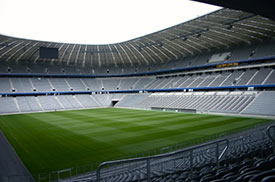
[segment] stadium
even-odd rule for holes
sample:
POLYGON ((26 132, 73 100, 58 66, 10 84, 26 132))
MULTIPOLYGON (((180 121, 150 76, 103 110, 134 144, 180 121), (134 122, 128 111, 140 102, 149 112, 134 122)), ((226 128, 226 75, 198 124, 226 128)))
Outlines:
POLYGON ((154 33, 119 43, 102 45, 74 44, 42 41, 13 37, 0 34, 0 182, 28 182, 32 181, 47 182, 51 181, 86 182, 188 182, 257 182, 268 182, 275 181, 275 127, 274 123, 275 113, 275 16, 273 12, 274 3, 265 1, 260 5, 252 0, 249 7, 235 0, 230 3, 215 1, 199 1, 224 7, 216 11, 154 33))

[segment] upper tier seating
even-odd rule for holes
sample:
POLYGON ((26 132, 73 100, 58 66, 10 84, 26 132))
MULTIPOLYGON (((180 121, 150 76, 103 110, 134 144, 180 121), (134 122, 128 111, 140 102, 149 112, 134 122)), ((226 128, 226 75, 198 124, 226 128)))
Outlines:
POLYGON ((267 78, 269 78, 268 75, 271 72, 272 68, 263 68, 259 69, 256 73, 256 74, 249 83, 249 84, 253 85, 253 84, 257 85, 255 84, 264 84, 264 80, 267 78))
POLYGON ((200 74, 186 75, 176 77, 160 78, 150 77, 128 78, 98 78, 94 79, 86 78, 44 78, 36 77, 38 78, 15 77, 4 77, 0 78, 0 93, 8 93, 13 92, 18 93, 41 92, 49 92, 56 91, 60 92, 77 91, 99 91, 124 90, 147 89, 158 89, 181 88, 217 87, 222 86, 247 85, 252 85, 275 84, 275 71, 271 68, 261 68, 257 69, 252 69, 228 71, 224 71, 220 73, 213 72, 200 74))

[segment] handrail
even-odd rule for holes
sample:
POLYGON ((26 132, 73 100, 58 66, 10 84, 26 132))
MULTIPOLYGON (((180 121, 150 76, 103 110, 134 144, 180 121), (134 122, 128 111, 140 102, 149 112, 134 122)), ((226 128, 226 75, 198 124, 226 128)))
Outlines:
POLYGON ((217 165, 219 165, 219 161, 221 158, 225 153, 228 148, 229 144, 229 140, 227 139, 220 139, 218 140, 217 140, 201 144, 176 151, 171 152, 164 154, 160 154, 152 156, 150 156, 135 158, 126 159, 111 161, 107 161, 100 164, 99 165, 96 171, 96 176, 97 182, 100 182, 101 174, 101 168, 102 168, 107 165, 119 164, 123 164, 133 162, 146 161, 147 165, 147 181, 149 182, 150 180, 150 160, 155 159, 167 157, 178 154, 190 151, 191 157, 192 159, 192 154, 194 149, 197 149, 208 145, 215 144, 216 144, 217 165), (219 155, 218 153, 219 143, 226 141, 226 146, 223 150, 223 152, 219 155))
POLYGON ((229 142, 230 141, 226 140, 227 143, 221 154, 219 155, 218 159, 220 160, 224 155, 228 149, 229 145, 229 142))

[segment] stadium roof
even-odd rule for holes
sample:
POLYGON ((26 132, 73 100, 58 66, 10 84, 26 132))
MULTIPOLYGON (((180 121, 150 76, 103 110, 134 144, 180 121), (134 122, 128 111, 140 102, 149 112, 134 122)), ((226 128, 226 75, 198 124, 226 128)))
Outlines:
POLYGON ((261 42, 266 40, 275 38, 275 22, 267 18, 250 13, 225 8, 209 14, 181 24, 138 38, 121 43, 104 45, 96 45, 74 44, 60 43, 31 40, 17 38, 0 35, 0 60, 9 62, 42 63, 48 62, 69 65, 76 65, 98 67, 107 66, 107 67, 124 65, 128 66, 158 64, 180 59, 182 58, 213 51, 221 51, 228 48, 243 45, 249 45, 255 42, 261 42), (59 59, 43 59, 39 58, 39 47, 41 46, 59 49, 59 59))

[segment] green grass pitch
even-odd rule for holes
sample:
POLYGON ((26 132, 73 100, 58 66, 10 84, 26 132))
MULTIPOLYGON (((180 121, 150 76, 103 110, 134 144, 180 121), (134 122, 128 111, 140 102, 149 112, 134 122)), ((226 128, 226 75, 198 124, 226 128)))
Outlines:
POLYGON ((38 113, 10 115, 4 115, 0 116, 0 128, 30 172, 34 175, 43 172, 47 172, 98 162, 134 155, 139 153, 180 143, 195 139, 204 138, 213 135, 251 126, 268 121, 267 119, 213 115, 181 113, 125 109, 111 108, 105 108, 101 109, 78 110, 70 111, 38 113))

